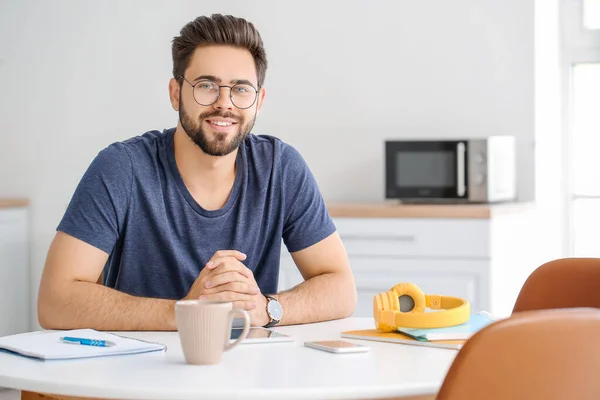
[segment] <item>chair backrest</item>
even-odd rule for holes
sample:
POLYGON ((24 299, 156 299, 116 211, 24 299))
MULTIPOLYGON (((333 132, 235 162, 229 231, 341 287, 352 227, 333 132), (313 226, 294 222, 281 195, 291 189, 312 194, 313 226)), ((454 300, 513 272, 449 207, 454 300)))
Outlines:
POLYGON ((438 395, 437 400, 487 400, 526 399, 531 400, 600 399, 600 310, 592 308, 572 308, 568 309, 521 312, 487 326, 471 337, 458 353, 446 376, 438 395))
POLYGON ((521 289, 514 306, 513 312, 547 309, 578 307, 593 307, 600 308, 600 258, 562 258, 545 263, 536 269, 528 278, 521 289))

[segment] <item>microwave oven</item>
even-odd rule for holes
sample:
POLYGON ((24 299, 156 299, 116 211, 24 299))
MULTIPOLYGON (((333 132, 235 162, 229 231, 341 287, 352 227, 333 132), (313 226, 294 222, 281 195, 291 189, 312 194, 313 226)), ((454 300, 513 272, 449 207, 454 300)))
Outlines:
POLYGON ((430 139, 426 140, 389 140, 385 142, 385 199, 396 199, 402 202, 413 203, 447 202, 454 203, 489 203, 516 200, 516 165, 515 140, 513 136, 491 136, 486 138, 455 140, 430 139))

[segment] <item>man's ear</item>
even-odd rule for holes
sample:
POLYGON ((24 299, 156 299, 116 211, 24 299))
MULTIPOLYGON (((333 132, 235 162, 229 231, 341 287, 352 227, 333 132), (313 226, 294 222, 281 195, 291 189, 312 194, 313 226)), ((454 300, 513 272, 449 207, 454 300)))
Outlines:
POLYGON ((258 97, 257 102, 258 102, 257 109, 257 113, 259 112, 262 106, 264 99, 266 95, 266 89, 263 87, 261 87, 258 93, 258 97))
POLYGON ((180 94, 180 90, 181 88, 179 83, 175 78, 171 78, 169 82, 169 95, 172 106, 175 111, 179 111, 180 106, 179 104, 180 94))

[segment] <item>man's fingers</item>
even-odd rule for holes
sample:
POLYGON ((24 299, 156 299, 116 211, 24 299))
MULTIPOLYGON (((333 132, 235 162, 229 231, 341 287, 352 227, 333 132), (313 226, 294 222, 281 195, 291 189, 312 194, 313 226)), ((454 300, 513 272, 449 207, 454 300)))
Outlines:
POLYGON ((213 274, 220 274, 231 271, 235 271, 244 276, 248 278, 252 278, 253 276, 252 271, 249 269, 239 261, 230 257, 220 258, 215 260, 215 266, 211 268, 213 274))
POLYGON ((236 271, 229 271, 224 273, 208 276, 206 279, 204 285, 205 288, 210 288, 225 284, 238 282, 241 283, 249 284, 253 282, 246 277, 242 275, 236 271))
POLYGON ((232 257, 240 261, 246 260, 246 255, 240 251, 234 250, 218 250, 213 256, 206 265, 210 270, 218 266, 219 264, 216 259, 228 257, 232 257))
POLYGON ((256 307, 256 302, 253 295, 244 294, 235 292, 225 291, 211 294, 206 294, 199 297, 202 299, 222 301, 230 301, 234 303, 239 302, 248 303, 244 305, 252 308, 256 307))
MULTIPOLYGON (((228 291, 248 294, 255 295, 260 292, 258 287, 253 283, 244 282, 236 281, 226 281, 220 282, 227 277, 224 276, 227 274, 222 274, 215 277, 215 279, 210 281, 208 293, 214 293, 224 291, 228 291)), ((233 272, 232 274, 238 274, 233 272)))
POLYGON ((233 302, 233 308, 241 308, 247 310, 251 310, 255 308, 256 308, 256 302, 252 301, 235 301, 237 302, 233 302))

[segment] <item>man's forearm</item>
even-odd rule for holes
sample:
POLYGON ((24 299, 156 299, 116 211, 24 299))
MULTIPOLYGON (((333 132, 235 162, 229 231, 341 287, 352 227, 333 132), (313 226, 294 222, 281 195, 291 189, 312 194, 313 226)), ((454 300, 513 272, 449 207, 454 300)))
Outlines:
POLYGON ((98 284, 86 282, 74 282, 64 286, 63 290, 57 290, 40 297, 38 304, 38 314, 41 326, 47 329, 69 329, 90 328, 100 330, 113 330, 117 331, 130 330, 175 330, 174 300, 155 299, 132 296, 98 284))
POLYGON ((355 282, 352 274, 340 273, 328 273, 313 277, 291 289, 273 296, 280 302, 284 311, 280 325, 299 324, 337 319, 350 316, 354 311, 357 299, 355 282))

